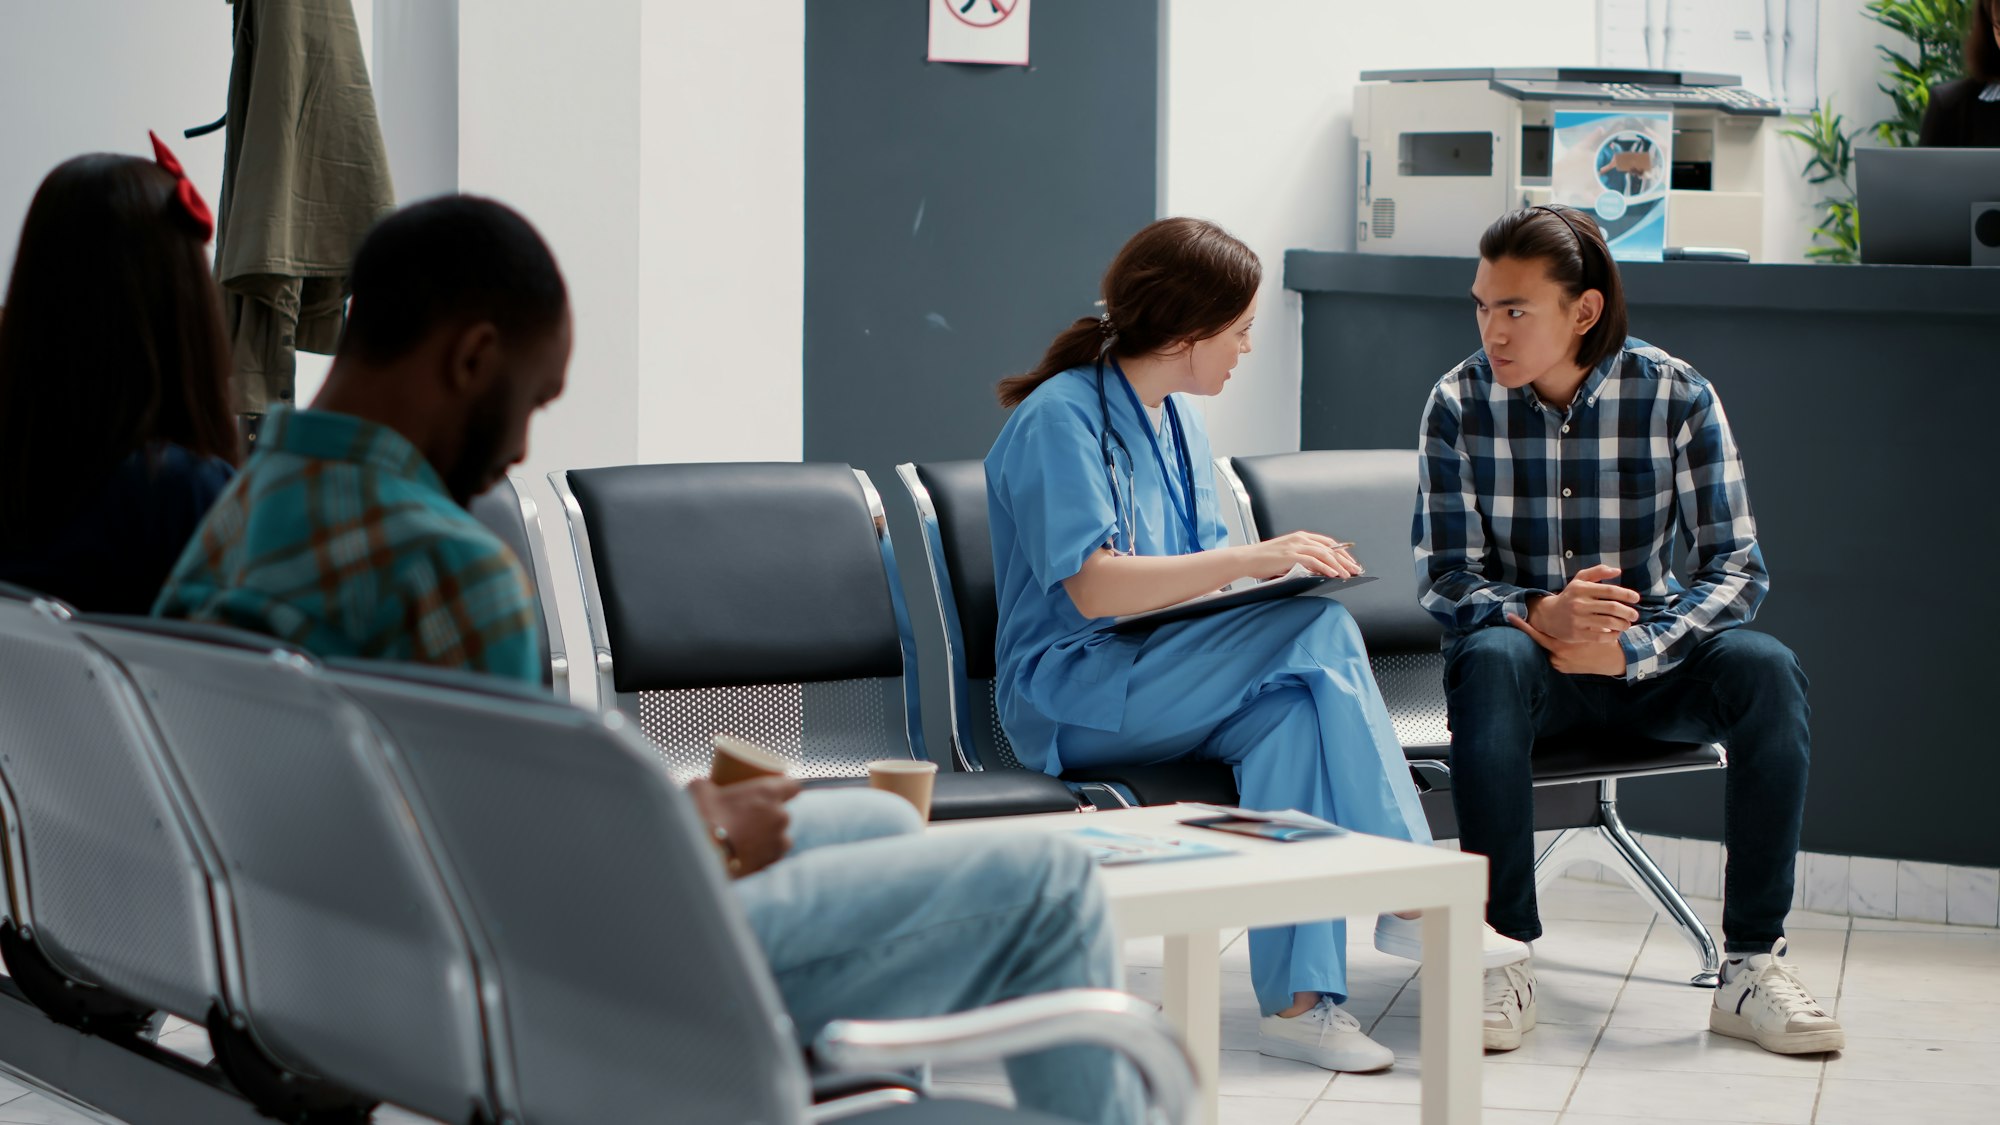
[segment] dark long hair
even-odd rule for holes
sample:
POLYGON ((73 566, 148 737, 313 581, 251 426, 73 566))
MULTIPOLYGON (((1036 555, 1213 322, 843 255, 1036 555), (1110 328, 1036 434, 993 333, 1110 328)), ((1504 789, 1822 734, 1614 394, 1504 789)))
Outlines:
POLYGON ((1605 305, 1598 321, 1580 340, 1575 362, 1587 372, 1621 350, 1628 335, 1629 318, 1620 275, 1597 222, 1589 213, 1565 206, 1539 206, 1506 214, 1487 228, 1480 240, 1480 256, 1487 261, 1511 260, 1543 262, 1551 279, 1561 285, 1571 302, 1593 288, 1601 293, 1605 305))
POLYGON ((1966 72, 1969 77, 1988 83, 2000 83, 2000 43, 1996 43, 1995 34, 1996 25, 2000 25, 2000 0, 1974 0, 1970 7, 1965 53, 1966 72))
POLYGON ((0 319, 0 530, 9 535, 47 526, 55 516, 88 499, 130 453, 168 442, 234 463, 240 458, 236 428, 226 404, 230 362, 220 298, 204 249, 204 237, 175 199, 176 179, 149 159, 93 153, 61 163, 43 180, 28 209, 0 319))
POLYGON ((1116 255, 1100 284, 1106 319, 1082 317, 1056 337, 1035 370, 1000 380, 997 393, 1002 406, 1014 408, 1041 384, 1062 371, 1091 364, 1108 345, 1110 355, 1125 358, 1151 353, 1180 343, 1211 338, 1224 330, 1247 310, 1261 283, 1261 264, 1249 247, 1211 222, 1177 216, 1156 221, 1135 234, 1116 255))

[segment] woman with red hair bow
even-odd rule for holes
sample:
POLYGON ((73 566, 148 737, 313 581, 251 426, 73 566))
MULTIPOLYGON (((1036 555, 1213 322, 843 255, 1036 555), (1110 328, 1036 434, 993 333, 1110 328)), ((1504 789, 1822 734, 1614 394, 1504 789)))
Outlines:
POLYGON ((48 174, 29 205, 0 318, 0 580, 58 597, 86 611, 144 614, 201 518, 233 476, 240 445, 227 405, 229 346, 205 245, 214 231, 209 210, 170 152, 154 137, 155 159, 93 153, 68 160, 48 174))

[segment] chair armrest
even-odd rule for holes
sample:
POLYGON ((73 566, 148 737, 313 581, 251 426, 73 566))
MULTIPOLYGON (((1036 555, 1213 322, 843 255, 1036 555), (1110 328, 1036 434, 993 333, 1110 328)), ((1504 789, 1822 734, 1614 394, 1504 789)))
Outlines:
POLYGON ((1022 998, 952 1015, 892 1021, 839 1020, 826 1025, 812 1048, 821 1065, 836 1071, 904 1069, 926 1064, 945 1065, 1007 1057, 1061 1046, 1088 1045, 1108 1048, 1126 1057, 1139 1072, 1155 1120, 1170 1125, 1186 1125, 1194 1108, 1194 1067, 1176 1034, 1153 1005, 1122 992, 1097 989, 1071 989, 1022 998))

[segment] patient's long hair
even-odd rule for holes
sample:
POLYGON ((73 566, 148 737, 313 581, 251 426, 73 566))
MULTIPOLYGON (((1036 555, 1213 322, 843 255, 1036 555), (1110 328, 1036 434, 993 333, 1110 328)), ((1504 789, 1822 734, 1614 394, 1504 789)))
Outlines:
POLYGON ((1561 286, 1571 303, 1589 290, 1597 290, 1603 298, 1603 310, 1596 323, 1580 340, 1574 362, 1588 372, 1622 349, 1628 333, 1629 317, 1619 271, 1595 218, 1586 211, 1559 205, 1541 205, 1505 214, 1483 233, 1479 248, 1485 261, 1508 259, 1543 262, 1551 279, 1561 286))
POLYGON ((1036 369, 1000 380, 997 393, 1002 407, 1014 408, 1046 380, 1064 371, 1093 364, 1107 345, 1110 356, 1129 358, 1216 336, 1248 310, 1261 282, 1261 262, 1247 246, 1215 224, 1200 219, 1179 217, 1157 220, 1134 235, 1116 255, 1100 284, 1105 316, 1080 318, 1056 337, 1036 369))
POLYGON ((238 461, 238 435, 227 405, 230 354, 219 294, 204 248, 205 236, 175 199, 177 179, 151 160, 109 153, 75 157, 54 169, 40 185, 27 211, 0 321, 0 535, 38 534, 95 493, 133 451, 173 442, 198 455, 238 461))

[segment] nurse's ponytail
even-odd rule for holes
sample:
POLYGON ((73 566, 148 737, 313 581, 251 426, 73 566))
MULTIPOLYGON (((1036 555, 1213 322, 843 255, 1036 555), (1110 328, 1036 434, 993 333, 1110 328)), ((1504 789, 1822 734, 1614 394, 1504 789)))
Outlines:
POLYGON ((1068 369, 1093 365, 1103 351, 1119 359, 1147 354, 1220 334, 1248 309, 1261 283, 1261 263, 1248 247, 1212 222, 1181 217, 1157 220, 1133 236, 1114 259, 1101 284, 1103 315, 1078 319, 1056 337, 1035 370, 1000 380, 997 394, 1002 407, 1014 408, 1046 380, 1068 369))

